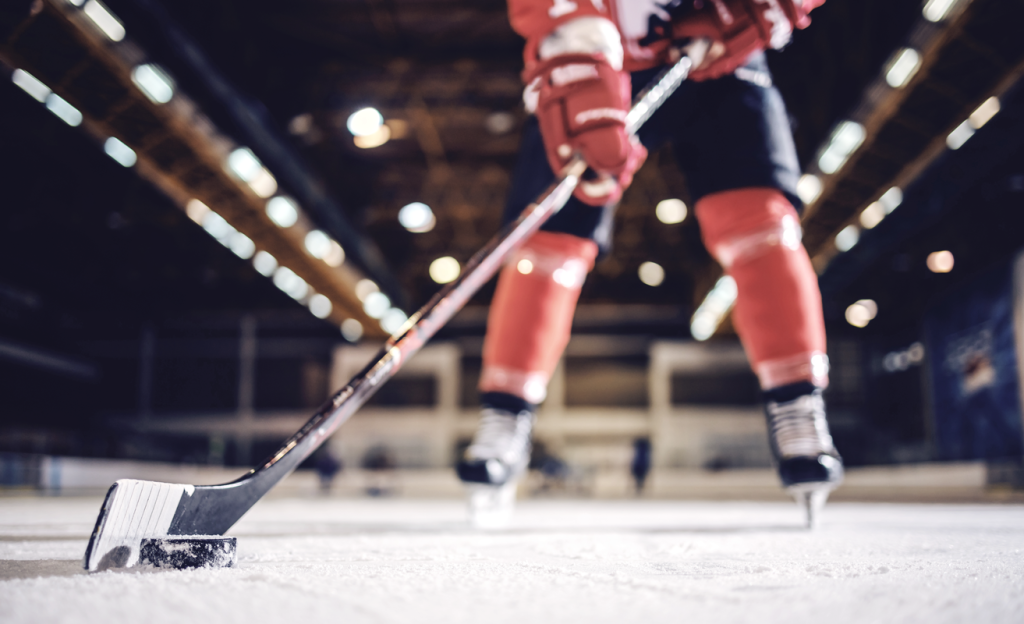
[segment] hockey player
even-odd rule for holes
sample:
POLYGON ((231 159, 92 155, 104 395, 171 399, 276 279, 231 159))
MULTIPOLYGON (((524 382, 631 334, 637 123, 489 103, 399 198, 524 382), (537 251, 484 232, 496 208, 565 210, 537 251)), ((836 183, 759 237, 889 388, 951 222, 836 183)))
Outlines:
POLYGON ((783 486, 808 506, 809 518, 843 477, 842 462, 829 433, 821 394, 829 381, 824 326, 816 276, 801 240, 796 185, 800 172, 784 105, 773 83, 762 51, 786 46, 794 29, 809 25, 808 13, 825 0, 671 0, 665 5, 652 0, 508 0, 512 27, 525 38, 525 102, 533 116, 527 124, 505 217, 511 221, 554 180, 554 174, 579 152, 591 168, 565 207, 522 247, 501 272, 488 320, 480 387, 483 410, 475 438, 456 467, 460 479, 472 488, 471 501, 479 513, 508 509, 517 481, 527 469, 536 408, 545 398, 547 384, 569 339, 571 323, 582 284, 600 252, 609 247, 614 206, 648 152, 669 141, 688 182, 705 245, 736 283, 738 292, 733 321, 763 391, 771 449, 783 486), (633 138, 624 129, 632 94, 679 56, 678 46, 697 40, 711 43, 688 79, 662 106, 633 138))

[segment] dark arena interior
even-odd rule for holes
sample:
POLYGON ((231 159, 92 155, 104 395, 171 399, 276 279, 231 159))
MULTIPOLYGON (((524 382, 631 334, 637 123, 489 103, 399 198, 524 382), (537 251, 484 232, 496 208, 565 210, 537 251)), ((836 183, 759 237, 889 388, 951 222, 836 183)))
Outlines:
MULTIPOLYGON (((0 524, 0 622, 79 621, 72 606, 42 605, 62 581, 71 604, 87 605, 97 579, 115 579, 99 591, 140 607, 150 591, 169 605, 186 590, 187 574, 209 574, 198 604, 230 596, 239 610, 217 612, 224 622, 246 615, 365 621, 675 621, 688 611, 699 621, 961 621, 1019 622, 1024 616, 1020 549, 1024 547, 1024 8, 1022 0, 826 0, 784 49, 766 52, 773 82, 785 101, 799 163, 800 227, 822 297, 831 380, 824 394, 832 437, 847 473, 810 537, 776 477, 760 388, 731 318, 737 285, 704 246, 688 181, 670 145, 651 151, 613 213, 612 242, 582 286, 569 342, 538 411, 529 468, 518 489, 518 529, 481 534, 465 526, 464 491, 453 470, 478 427, 483 344, 496 280, 488 280, 379 391, 240 522, 235 568, 110 577, 85 574, 80 559, 107 488, 118 478, 201 484, 225 483, 283 456, 278 449, 427 305, 501 229, 525 126, 523 38, 511 28, 507 0, 6 0, 0 3, 0 524), (288 575, 311 584, 309 602, 293 612, 280 605, 299 596, 288 575), (334 595, 328 579, 352 583, 359 597, 334 595), (789 618, 776 613, 786 603, 804 604, 789 618), (324 579, 301 568, 324 563, 324 579), (988 586, 972 597, 966 579, 988 586), (435 595, 423 583, 439 573, 435 595)), ((108 622, 129 621, 104 605, 108 622)))

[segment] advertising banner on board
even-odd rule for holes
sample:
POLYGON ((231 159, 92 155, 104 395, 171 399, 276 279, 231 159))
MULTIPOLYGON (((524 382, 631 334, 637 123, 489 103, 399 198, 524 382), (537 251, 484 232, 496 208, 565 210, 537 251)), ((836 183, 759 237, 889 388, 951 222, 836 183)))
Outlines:
POLYGON ((1009 264, 986 273, 941 299, 929 310, 925 325, 931 379, 934 434, 939 458, 949 460, 971 460, 1021 457, 1024 452, 1024 440, 1014 324, 1013 265, 1009 264))

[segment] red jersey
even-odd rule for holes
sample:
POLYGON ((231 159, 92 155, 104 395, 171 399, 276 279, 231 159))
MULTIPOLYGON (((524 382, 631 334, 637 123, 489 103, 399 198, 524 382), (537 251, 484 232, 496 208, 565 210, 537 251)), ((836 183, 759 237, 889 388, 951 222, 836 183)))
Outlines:
MULTIPOLYGON (((665 53, 671 42, 658 32, 665 32, 664 26, 671 23, 673 10, 683 5, 692 5, 691 0, 666 0, 662 3, 655 0, 508 0, 510 20, 515 31, 528 40, 524 55, 528 68, 536 61, 536 49, 542 39, 563 23, 581 17, 593 16, 606 18, 616 25, 621 36, 624 54, 624 69, 631 72, 665 63, 665 53)), ((754 3, 792 2, 798 6, 804 14, 823 4, 824 0, 747 0, 754 3)), ((810 20, 806 18, 794 26, 804 28, 810 20)), ((704 0, 709 3, 719 0, 704 0)))

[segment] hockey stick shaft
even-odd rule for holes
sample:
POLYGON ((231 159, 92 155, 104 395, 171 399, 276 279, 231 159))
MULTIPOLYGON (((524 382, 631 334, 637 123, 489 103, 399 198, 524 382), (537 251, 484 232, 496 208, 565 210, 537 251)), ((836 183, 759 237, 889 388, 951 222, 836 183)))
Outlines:
MULTIPOLYGON (((110 487, 87 546, 84 563, 87 570, 130 567, 138 561, 140 538, 164 535, 222 535, 265 494, 290 473, 340 427, 438 331, 493 276, 515 250, 567 202, 586 169, 586 163, 577 155, 567 164, 550 187, 513 222, 506 226, 468 261, 460 277, 442 289, 395 333, 371 362, 331 399, 271 457, 235 481, 219 485, 199 486, 122 479, 110 487)), ((685 78, 691 66, 690 58, 683 57, 642 93, 627 116, 627 128, 632 135, 674 91, 685 78)))
MULTIPOLYGON (((333 396, 327 404, 261 468, 267 469, 307 438, 315 438, 311 448, 301 456, 296 465, 312 452, 371 397, 376 390, 385 382, 464 306, 466 302, 495 274, 513 252, 565 205, 587 167, 585 161, 577 154, 561 171, 553 184, 513 222, 506 226, 469 260, 458 278, 443 288, 405 323, 385 344, 374 360, 333 396)), ((660 74, 639 96, 626 117, 626 130, 633 136, 685 79, 692 65, 690 58, 684 55, 680 60, 660 74)))

